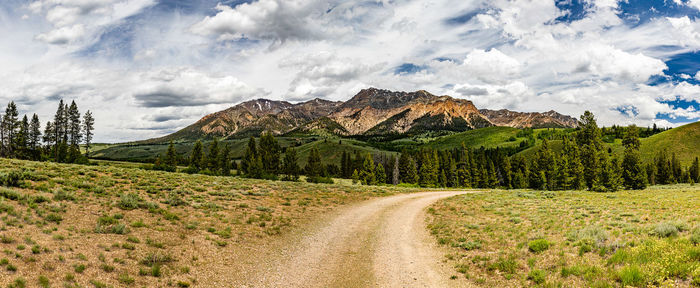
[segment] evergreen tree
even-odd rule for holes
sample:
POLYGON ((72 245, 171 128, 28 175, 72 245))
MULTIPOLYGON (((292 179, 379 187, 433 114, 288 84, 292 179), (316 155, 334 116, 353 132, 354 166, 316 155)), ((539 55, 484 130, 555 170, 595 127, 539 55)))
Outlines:
POLYGON ((170 141, 166 154, 164 164, 171 167, 176 168, 178 164, 177 155, 177 153, 175 149, 173 141, 170 141))
POLYGON ((67 141, 66 136, 65 113, 65 109, 64 104, 62 99, 61 99, 58 106, 54 119, 53 123, 54 133, 53 141, 55 153, 54 157, 57 162, 61 162, 62 155, 61 150, 64 150, 60 147, 60 143, 64 143, 67 141))
POLYGON ((307 176, 311 178, 322 177, 323 175, 323 167, 319 150, 316 148, 312 148, 310 152, 306 167, 305 168, 307 176))
POLYGON ((80 115, 77 105, 73 100, 69 107, 67 113, 68 127, 69 142, 71 147, 76 149, 82 141, 82 131, 80 115))
POLYGON ((377 183, 381 184, 385 184, 387 180, 386 181, 387 177, 386 172, 383 165, 380 163, 378 163, 375 170, 376 180, 377 183))
POLYGON ((220 170, 219 163, 220 165, 219 158, 219 147, 218 140, 214 139, 210 144, 209 150, 207 154, 205 159, 203 159, 204 163, 203 161, 202 167, 206 169, 208 168, 211 172, 216 173, 220 170))
POLYGON ((265 172, 272 175, 277 174, 280 165, 280 161, 281 149, 277 141, 271 133, 263 133, 260 139, 259 144, 259 155, 261 156, 265 172))
POLYGON ((647 177, 645 169, 642 162, 639 150, 641 145, 638 134, 638 130, 636 126, 628 127, 623 140, 623 146, 625 147, 624 156, 622 164, 622 172, 623 184, 626 189, 636 189, 638 190, 645 189, 647 184, 647 177))
POLYGON ((359 178, 363 185, 375 185, 376 183, 375 167, 374 162, 372 155, 368 153, 366 156, 362 166, 362 168, 359 172, 359 178))
POLYGON ((490 188, 494 188, 498 187, 499 182, 496 174, 495 167, 493 163, 494 162, 490 160, 488 161, 487 170, 488 180, 487 185, 486 187, 490 188))
POLYGON ((254 137, 251 136, 248 143, 243 159, 241 162, 241 169, 240 169, 243 174, 250 174, 251 168, 255 165, 256 159, 258 155, 256 142, 254 137))
POLYGON ((282 172, 284 175, 284 180, 291 181, 297 181, 299 177, 299 173, 300 167, 299 169, 298 163, 297 154, 295 149, 291 147, 287 147, 285 150, 284 159, 282 166, 282 172))
POLYGON ((694 182, 691 183, 696 183, 700 182, 700 166, 699 159, 697 156, 688 170, 689 174, 690 180, 694 182))
POLYGON ((673 183, 678 183, 682 182, 683 174, 680 162, 681 161, 677 158, 675 153, 672 153, 671 162, 671 169, 673 177, 673 183))
POLYGON ((0 132, 1 130, 2 139, 3 155, 10 157, 15 157, 14 153, 16 142, 16 137, 17 131, 19 127, 17 107, 13 101, 9 102, 4 114, 0 125, 1 127, 0 132))
POLYGON ((83 119, 83 132, 85 137, 85 141, 86 157, 90 158, 89 157, 90 148, 92 143, 94 127, 94 121, 95 121, 92 115, 91 111, 87 111, 84 116, 83 119))
POLYGON ((40 153, 41 139, 41 125, 37 114, 33 114, 29 130, 29 138, 28 138, 31 157, 32 160, 39 160, 41 152, 40 153))
POLYGON ((229 144, 225 144, 223 148, 218 155, 219 156, 218 163, 219 171, 218 173, 223 176, 229 176, 231 172, 231 160, 230 155, 231 153, 229 144))
POLYGON ((51 152, 51 151, 53 147, 53 143, 55 143, 55 128, 52 122, 51 121, 47 121, 42 139, 45 145, 46 149, 46 153, 50 155, 54 155, 56 154, 51 152))
POLYGON ((670 161, 668 159, 667 152, 664 150, 658 152, 656 159, 656 172, 655 183, 663 185, 673 183, 673 174, 670 161))
POLYGON ((656 169, 656 165, 652 163, 648 163, 645 167, 646 171, 646 173, 649 185, 656 185, 656 176, 657 172, 656 169))
POLYGON ((197 171, 201 170, 202 168, 201 163, 202 165, 203 153, 203 149, 201 141, 198 140, 195 144, 192 150, 190 157, 190 168, 197 171))
POLYGON ((412 157, 408 153, 407 151, 403 151, 399 158, 398 171, 399 169, 399 179, 400 183, 405 183, 414 184, 418 182, 417 179, 418 178, 416 164, 412 157))

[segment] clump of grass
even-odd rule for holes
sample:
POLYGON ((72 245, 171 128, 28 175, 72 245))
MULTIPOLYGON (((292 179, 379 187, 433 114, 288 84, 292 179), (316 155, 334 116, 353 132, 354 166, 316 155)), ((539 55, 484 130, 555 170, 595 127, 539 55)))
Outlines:
POLYGON ((503 273, 509 274, 513 274, 517 271, 518 265, 514 257, 503 258, 501 257, 494 262, 488 266, 488 270, 497 270, 503 273))
POLYGON ((119 283, 127 285, 132 285, 135 283, 135 279, 131 277, 130 277, 128 273, 123 273, 119 275, 118 279, 119 283))
POLYGON ((139 262, 143 265, 151 267, 156 265, 160 265, 168 263, 174 261, 173 257, 171 255, 159 252, 153 252, 155 253, 150 253, 139 262))
POLYGON ((44 275, 40 275, 37 281, 40 287, 45 288, 46 288, 50 287, 50 283, 49 279, 45 276, 44 275))
POLYGON ((528 274, 527 279, 538 285, 545 283, 546 279, 546 275, 547 275, 545 271, 537 269, 532 269, 528 274))
POLYGON ((623 287, 627 286, 640 287, 644 286, 646 283, 646 277, 639 266, 635 265, 631 265, 625 267, 618 271, 617 276, 618 281, 622 284, 623 287))
POLYGON ((528 242, 528 247, 529 251, 535 253, 539 253, 544 251, 548 249, 551 245, 551 244, 548 240, 544 239, 538 239, 528 242))

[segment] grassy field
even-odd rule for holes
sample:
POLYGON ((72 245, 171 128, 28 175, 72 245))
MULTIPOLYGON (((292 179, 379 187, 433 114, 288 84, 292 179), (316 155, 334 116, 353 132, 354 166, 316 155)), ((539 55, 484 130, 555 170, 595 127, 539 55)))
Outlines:
POLYGON ((82 166, 0 159, 0 248, 0 283, 24 284, 28 287, 143 287, 187 287, 192 286, 211 287, 208 283, 229 277, 233 269, 256 249, 263 249, 267 239, 279 236, 338 206, 374 197, 414 190, 391 187, 371 187, 345 184, 327 185, 270 181, 149 171, 101 162, 99 166, 82 166))
POLYGON ((454 281, 465 281, 484 287, 517 287, 530 286, 553 287, 700 287, 700 186, 656 186, 643 191, 626 191, 614 193, 597 193, 581 191, 549 192, 521 191, 488 191, 455 197, 438 202, 429 209, 429 228, 436 238, 449 252, 446 256, 447 261, 454 266, 454 281))
POLYGON ((488 127, 486 128, 472 130, 438 138, 437 140, 426 143, 423 147, 427 147, 440 150, 457 148, 461 147, 462 143, 469 148, 478 148, 482 147, 489 148, 515 146, 517 146, 522 139, 518 139, 516 136, 520 130, 515 128, 507 127, 488 127))

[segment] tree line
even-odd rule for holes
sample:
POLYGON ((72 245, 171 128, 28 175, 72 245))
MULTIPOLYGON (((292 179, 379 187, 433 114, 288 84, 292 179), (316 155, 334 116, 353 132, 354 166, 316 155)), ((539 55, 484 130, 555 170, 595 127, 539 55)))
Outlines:
POLYGON ((86 163, 94 133, 94 119, 90 110, 81 116, 77 104, 73 100, 69 106, 61 99, 53 120, 47 122, 42 133, 41 128, 41 123, 37 114, 33 114, 30 120, 28 115, 24 115, 20 120, 17 106, 13 101, 9 102, 0 121, 0 156, 7 158, 13 158, 38 161, 52 161, 64 163, 86 163), (84 144, 86 151, 85 156, 80 152, 80 144, 84 144))
MULTIPOLYGON (((324 164, 319 150, 315 148, 310 149, 305 167, 300 167, 297 151, 294 147, 282 148, 271 133, 263 133, 258 142, 253 136, 249 140, 243 158, 239 161, 231 160, 229 147, 219 148, 219 142, 213 140, 205 150, 201 142, 196 142, 188 159, 181 161, 189 165, 185 172, 215 175, 230 175, 232 169, 236 169, 238 175, 253 178, 296 181, 304 174, 309 182, 320 183, 332 183, 331 178, 347 178, 366 185, 389 184, 400 184, 427 187, 447 187, 558 190, 569 190, 616 191, 620 189, 644 189, 647 185, 700 182, 697 157, 690 167, 684 170, 674 153, 670 157, 666 151, 659 151, 653 163, 644 164, 640 152, 640 131, 647 131, 634 126, 609 128, 621 135, 624 152, 621 158, 603 143, 603 129, 599 128, 593 114, 587 111, 580 117, 580 128, 572 133, 562 133, 552 130, 536 138, 542 142, 539 148, 529 160, 520 155, 511 156, 512 150, 499 148, 487 149, 471 149, 463 146, 459 148, 446 150, 424 149, 402 151, 399 157, 382 155, 342 152, 339 166, 335 164, 324 164), (554 149, 549 139, 561 139, 561 149, 554 149)), ((155 167, 163 170, 176 170, 178 158, 172 142, 163 160, 157 159, 155 167)), ((535 138, 531 130, 526 129, 522 132, 534 146, 535 138)), ((663 131, 655 127, 654 131, 663 131)))

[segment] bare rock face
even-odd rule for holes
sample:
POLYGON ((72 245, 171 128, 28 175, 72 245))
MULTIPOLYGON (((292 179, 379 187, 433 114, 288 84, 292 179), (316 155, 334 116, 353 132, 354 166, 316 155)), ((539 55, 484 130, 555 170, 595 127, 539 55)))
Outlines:
POLYGON ((577 119, 552 111, 541 113, 527 113, 504 110, 477 109, 471 101, 445 96, 437 96, 423 90, 412 92, 397 92, 373 88, 363 90, 346 102, 335 102, 316 98, 310 101, 294 104, 289 102, 260 99, 244 102, 225 110, 208 115, 195 123, 173 134, 157 139, 148 140, 154 142, 184 139, 196 139, 206 137, 245 137, 259 134, 264 131, 280 134, 296 131, 324 130, 329 133, 344 135, 373 135, 415 133, 439 130, 462 131, 492 126, 508 126, 518 128, 547 128, 576 127, 578 123, 577 119))
POLYGON ((507 126, 517 128, 574 128, 578 126, 578 119, 565 115, 563 115, 555 111, 550 111, 542 113, 534 112, 527 113, 523 112, 517 112, 504 109, 500 110, 496 110, 480 109, 480 113, 487 117, 492 123, 498 126, 507 126))

